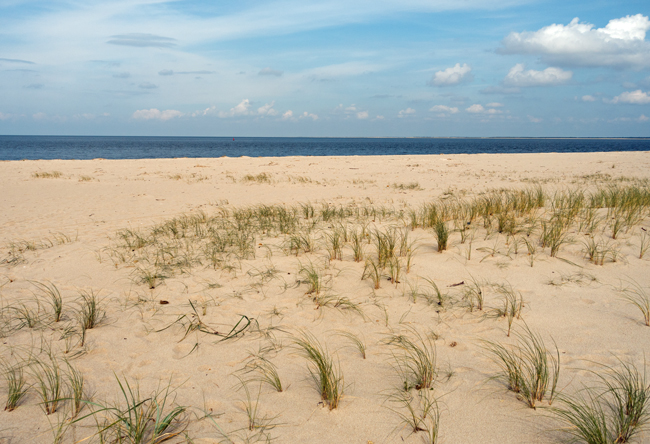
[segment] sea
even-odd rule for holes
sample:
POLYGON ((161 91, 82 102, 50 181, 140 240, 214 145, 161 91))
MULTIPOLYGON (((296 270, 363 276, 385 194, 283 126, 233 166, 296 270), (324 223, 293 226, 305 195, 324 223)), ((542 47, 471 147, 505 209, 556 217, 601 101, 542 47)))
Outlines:
POLYGON ((225 156, 232 157, 336 156, 400 155, 496 153, 550 153, 632 151, 650 151, 650 138, 422 138, 315 138, 293 137, 174 137, 94 136, 16 136, 0 135, 0 160, 73 159, 134 159, 157 158, 213 158, 225 156))

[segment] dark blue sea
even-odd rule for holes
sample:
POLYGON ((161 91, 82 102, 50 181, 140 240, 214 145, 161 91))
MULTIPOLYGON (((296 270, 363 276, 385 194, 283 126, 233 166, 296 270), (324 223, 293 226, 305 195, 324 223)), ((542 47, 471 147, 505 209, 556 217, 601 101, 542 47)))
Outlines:
POLYGON ((262 138, 188 137, 131 137, 47 136, 0 136, 0 160, 43 159, 131 159, 154 158, 245 156, 256 157, 309 156, 388 155, 503 153, 588 152, 629 151, 650 151, 650 138, 599 139, 567 138, 380 138, 282 138, 278 137, 262 138))

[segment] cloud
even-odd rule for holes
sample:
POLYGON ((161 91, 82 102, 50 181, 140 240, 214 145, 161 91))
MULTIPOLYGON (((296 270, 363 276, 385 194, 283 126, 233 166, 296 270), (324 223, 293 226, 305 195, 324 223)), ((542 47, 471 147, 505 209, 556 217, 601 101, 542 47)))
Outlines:
POLYGON ((175 118, 183 116, 183 113, 177 110, 167 110, 161 111, 155 108, 153 108, 148 110, 144 109, 135 111, 132 116, 134 119, 141 120, 159 120, 166 121, 175 118))
POLYGON ((271 104, 266 104, 263 106, 258 108, 257 113, 260 115, 265 116, 263 115, 271 116, 275 116, 279 113, 274 109, 273 110, 274 102, 269 103, 271 104))
POLYGON ((311 118, 314 122, 315 121, 319 119, 318 115, 312 113, 308 113, 306 110, 302 115, 299 116, 299 119, 311 118))
POLYGON ((130 78, 130 73, 128 72, 124 72, 120 73, 117 73, 112 75, 113 78, 125 79, 130 78))
POLYGON ((544 120, 540 118, 539 118, 529 115, 527 116, 530 122, 535 123, 540 123, 544 120))
POLYGON ((144 82, 137 86, 140 88, 143 89, 157 89, 158 87, 158 86, 149 82, 144 82))
POLYGON ((468 82, 472 80, 471 69, 467 64, 460 65, 460 63, 456 63, 454 66, 441 71, 436 72, 428 84, 432 86, 450 86, 468 82))
POLYGON ((282 76, 283 72, 283 71, 274 70, 269 67, 265 67, 267 68, 264 68, 258 72, 258 75, 263 76, 274 76, 278 77, 282 76))
POLYGON ((524 71, 524 64, 516 64, 509 72, 506 76, 503 82, 505 85, 519 87, 544 86, 553 86, 563 84, 572 78, 573 73, 570 71, 563 71, 562 69, 550 67, 542 71, 530 70, 524 71))
POLYGON ((219 117, 224 118, 237 116, 241 116, 250 114, 250 103, 249 99, 244 99, 239 104, 232 108, 227 112, 221 111, 218 113, 219 117))
POLYGON ((490 115, 501 114, 504 112, 503 111, 492 108, 486 108, 479 104, 474 104, 467 108, 466 107, 466 111, 473 114, 488 114, 490 115))
POLYGON ((0 112, 0 120, 7 120, 11 118, 13 116, 10 114, 8 114, 0 112))
POLYGON ((621 103, 634 104, 645 105, 650 104, 650 95, 646 92, 641 91, 643 90, 637 90, 630 92, 624 92, 618 96, 614 97, 614 99, 609 102, 614 104, 621 103))
POLYGON ((174 72, 173 70, 169 70, 165 69, 158 72, 159 75, 162 76, 171 76, 175 73, 174 72))
POLYGON ((285 120, 292 119, 293 117, 293 112, 290 110, 289 110, 284 113, 283 112, 282 119, 285 120))
POLYGON ((130 34, 117 35, 113 35, 110 40, 107 41, 108 44, 137 47, 154 47, 169 48, 175 46, 176 39, 144 33, 128 33, 130 34))
POLYGON ((459 113, 457 112, 460 110, 456 107, 451 107, 443 105, 436 105, 429 109, 429 111, 438 113, 442 115, 459 113))
POLYGON ((43 112, 39 112, 32 115, 32 116, 34 120, 43 120, 47 119, 47 114, 46 114, 43 112))
POLYGON ((35 64, 35 63, 30 61, 18 59, 0 58, 0 62, 10 63, 25 64, 35 64))
POLYGON ((481 113, 485 112, 485 108, 482 105, 478 104, 474 104, 467 108, 466 107, 466 111, 470 113, 481 113))
POLYGON ((368 112, 366 111, 359 111, 361 112, 357 112, 356 117, 357 115, 357 119, 363 120, 368 118, 368 112))
POLYGON ((410 115, 414 115, 416 112, 415 110, 411 108, 408 108, 404 110, 400 110, 398 113, 398 118, 402 118, 406 117, 410 115))
POLYGON ((646 116, 643 114, 641 114, 637 120, 640 122, 646 122, 650 120, 650 118, 646 116))
POLYGON ((568 25, 556 24, 544 27, 537 31, 512 32, 502 42, 502 47, 496 51, 502 54, 526 54, 539 55, 546 63, 564 66, 621 67, 625 66, 646 67, 650 66, 650 43, 645 41, 646 31, 650 30, 650 20, 645 16, 639 14, 610 20, 604 28, 594 28, 594 24, 582 23, 575 17, 568 25))
POLYGON ((596 98, 590 95, 585 95, 581 97, 581 101, 586 102, 592 102, 596 101, 596 98))
POLYGON ((501 107, 505 106, 501 103, 497 102, 493 102, 486 104, 487 107, 498 108, 496 107, 501 107))

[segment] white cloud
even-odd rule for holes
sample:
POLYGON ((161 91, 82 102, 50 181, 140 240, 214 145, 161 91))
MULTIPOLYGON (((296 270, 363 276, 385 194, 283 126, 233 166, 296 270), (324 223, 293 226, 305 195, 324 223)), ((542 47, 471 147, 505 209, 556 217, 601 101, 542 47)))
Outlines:
POLYGON ((641 114, 637 120, 640 122, 645 122, 650 120, 650 118, 646 116, 643 113, 642 116, 641 114))
POLYGON ((218 113, 219 117, 224 118, 237 116, 241 116, 251 114, 249 109, 251 105, 249 99, 245 99, 236 106, 232 108, 227 112, 221 111, 218 113))
POLYGON ((592 102, 596 101, 596 98, 590 95, 585 95, 581 97, 581 100, 584 102, 592 102))
POLYGON ((464 82, 471 81, 472 77, 471 72, 471 68, 466 64, 461 65, 457 62, 454 66, 441 71, 436 72, 428 84, 434 86, 447 86, 456 85, 464 82))
POLYGON ((32 116, 34 120, 44 120, 47 118, 47 114, 43 112, 38 112, 34 114, 32 116))
POLYGON ((542 71, 532 70, 525 70, 524 64, 516 64, 508 73, 504 80, 505 85, 518 87, 541 86, 550 86, 559 85, 566 82, 572 78, 573 73, 570 71, 565 71, 559 68, 549 67, 542 71))
POLYGON ((289 110, 284 113, 283 112, 282 118, 283 120, 287 120, 292 118, 293 117, 293 113, 292 110, 289 110))
POLYGON ((400 110, 398 113, 398 117, 400 118, 407 117, 407 116, 415 114, 416 112, 415 110, 411 108, 408 108, 404 110, 400 110))
POLYGON ((539 118, 529 115, 527 116, 530 122, 535 123, 540 123, 544 120, 540 118, 539 118))
POLYGON ((499 107, 503 107, 504 105, 502 103, 496 102, 492 102, 485 105, 488 107, 495 108, 499 107))
POLYGON ((0 120, 7 120, 11 118, 13 116, 10 114, 8 114, 0 112, 0 120))
POLYGON ((443 105, 435 105, 429 109, 429 111, 438 113, 442 115, 459 113, 457 112, 459 111, 457 107, 451 107, 443 105))
POLYGON ((485 112, 485 108, 482 105, 478 104, 474 104, 467 108, 466 107, 466 111, 470 113, 481 113, 485 112))
POLYGON ((299 116, 299 119, 310 118, 314 121, 318 120, 318 115, 312 113, 308 113, 306 110, 303 114, 299 116))
POLYGON ((368 118, 368 112, 366 111, 361 111, 356 114, 357 118, 363 120, 368 118))
POLYGON ((466 107, 466 111, 470 113, 477 114, 486 114, 490 115, 501 114, 503 113, 503 111, 492 108, 486 108, 479 104, 474 104, 467 108, 466 107))
POLYGON ((183 116, 183 113, 177 110, 167 110, 161 111, 155 108, 154 108, 147 110, 148 109, 139 110, 135 111, 132 116, 134 119, 143 120, 151 120, 153 119, 165 121, 170 120, 170 119, 183 116))
POLYGON ((650 104, 650 95, 646 92, 641 91, 643 90, 637 90, 630 92, 624 92, 618 96, 614 97, 611 103, 621 103, 636 104, 643 105, 650 104))
POLYGON ((274 109, 273 110, 274 102, 274 101, 269 104, 265 104, 264 106, 258 108, 257 113, 260 115, 275 116, 279 113, 274 109))
POLYGON ((382 115, 377 115, 375 119, 376 120, 384 120, 384 116, 382 115))
POLYGON ((568 25, 556 24, 544 27, 537 31, 512 32, 502 42, 502 47, 497 51, 504 54, 539 54, 546 63, 564 66, 625 66, 646 67, 650 66, 650 43, 645 41, 646 31, 650 30, 650 21, 647 16, 638 14, 611 20, 604 28, 594 28, 594 24, 582 23, 575 17, 568 25))

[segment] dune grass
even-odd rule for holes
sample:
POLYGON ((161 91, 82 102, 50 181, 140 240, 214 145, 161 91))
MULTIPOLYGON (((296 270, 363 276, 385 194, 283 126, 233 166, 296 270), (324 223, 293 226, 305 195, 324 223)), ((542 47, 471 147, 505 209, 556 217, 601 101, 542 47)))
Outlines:
POLYGON ((556 346, 555 354, 548 350, 540 336, 524 326, 522 331, 514 333, 518 342, 510 347, 495 342, 485 341, 485 348, 493 360, 501 369, 501 373, 494 378, 504 382, 508 389, 512 391, 531 408, 535 409, 540 401, 545 400, 548 394, 548 403, 551 404, 555 398, 560 369, 560 353, 556 346))
POLYGON ((389 407, 390 410, 397 414, 403 427, 408 429, 411 434, 420 433, 423 443, 430 444, 434 444, 438 442, 440 419, 440 413, 438 402, 434 397, 431 391, 427 390, 420 390, 414 394, 409 391, 398 391, 388 397, 388 401, 396 407, 389 407))
POLYGON ((408 391, 414 388, 417 390, 430 389, 433 385, 438 372, 437 365, 437 356, 435 344, 430 337, 421 335, 415 328, 407 328, 407 334, 391 333, 387 340, 388 344, 393 346, 397 349, 392 353, 404 391, 408 391), (412 340, 408 335, 413 336, 412 340))
POLYGON ((638 308, 642 315, 645 326, 650 326, 650 290, 641 286, 641 285, 634 281, 630 281, 628 287, 623 290, 623 299, 627 302, 638 308))
POLYGON ((304 332, 298 337, 294 338, 294 345, 298 348, 300 352, 309 362, 309 371, 316 386, 321 398, 327 405, 330 410, 337 408, 344 393, 344 379, 338 363, 335 363, 328 351, 310 332, 304 332))
POLYGON ((9 365, 3 362, 0 366, 0 372, 1 370, 6 383, 7 393, 7 399, 5 403, 4 411, 13 411, 18 407, 30 388, 26 381, 22 365, 9 365))

